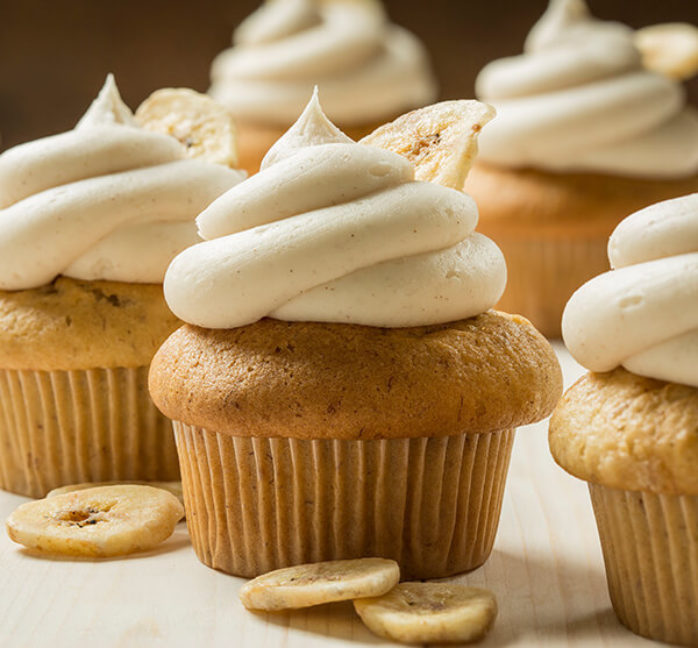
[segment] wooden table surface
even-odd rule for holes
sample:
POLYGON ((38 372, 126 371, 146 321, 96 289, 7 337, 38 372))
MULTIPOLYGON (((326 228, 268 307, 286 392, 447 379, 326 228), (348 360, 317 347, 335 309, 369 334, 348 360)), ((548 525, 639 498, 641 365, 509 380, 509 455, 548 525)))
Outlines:
MULTIPOLYGON (((49 559, 32 556, 0 533, 0 647, 56 648, 86 646, 98 648, 185 647, 307 648, 311 647, 393 645, 372 635, 355 616, 350 604, 339 604, 286 614, 251 614, 241 606, 236 594, 244 581, 204 567, 193 554, 184 523, 180 523, 173 536, 156 551, 119 559, 103 560, 49 559)), ((520 429, 515 443, 498 536, 493 553, 484 567, 451 580, 492 589, 498 598, 499 614, 491 634, 478 645, 490 647, 509 646, 649 646, 653 643, 635 636, 617 622, 608 597, 600 548, 586 485, 563 472, 551 459, 546 442, 547 422, 520 429)), ((581 369, 558 344, 566 387, 582 373, 581 369)), ((0 491, 0 516, 4 518, 26 499, 0 491)))

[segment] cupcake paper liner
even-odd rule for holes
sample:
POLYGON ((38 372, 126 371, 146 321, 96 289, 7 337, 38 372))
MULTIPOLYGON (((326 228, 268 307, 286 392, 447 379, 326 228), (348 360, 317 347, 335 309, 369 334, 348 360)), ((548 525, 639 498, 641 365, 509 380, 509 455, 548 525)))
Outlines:
POLYGON ((436 438, 361 440, 314 440, 236 437, 174 422, 174 426, 181 467, 188 527, 195 551, 204 565, 247 578, 292 564, 369 556, 393 558, 400 563, 403 577, 434 578, 474 569, 483 563, 491 551, 497 528, 515 430, 436 438))
POLYGON ((157 410, 148 395, 148 366, 143 367, 60 371, 0 370, 0 488, 26 496, 43 497, 49 490, 63 485, 83 482, 125 480, 179 480, 177 456, 170 421, 157 410))
POLYGON ((621 622, 636 634, 665 642, 698 647, 698 496, 676 496, 618 490, 590 483, 589 487, 603 552, 610 595, 615 612, 621 622))
POLYGON ((546 337, 561 337, 561 320, 564 307, 574 291, 591 278, 610 269, 606 249, 608 235, 596 239, 590 238, 560 238, 538 239, 487 234, 493 238, 505 255, 508 270, 507 285, 504 295, 496 306, 498 310, 525 315, 546 337))

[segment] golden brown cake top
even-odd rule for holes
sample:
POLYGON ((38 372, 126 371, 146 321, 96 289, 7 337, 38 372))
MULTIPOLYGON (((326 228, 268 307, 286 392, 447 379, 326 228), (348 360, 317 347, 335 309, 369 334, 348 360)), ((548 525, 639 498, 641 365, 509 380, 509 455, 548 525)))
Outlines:
POLYGON ((306 322, 285 322, 267 319, 235 329, 206 329, 185 325, 170 336, 152 361, 149 386, 155 403, 168 417, 213 431, 241 436, 359 439, 444 436, 465 433, 482 433, 511 428, 541 419, 551 411, 561 392, 561 371, 551 346, 526 319, 490 311, 476 317, 442 325, 390 329, 355 325, 306 322))
POLYGON ((180 325, 179 321, 167 308, 160 285, 94 281, 82 281, 60 277, 50 284, 35 289, 12 292, 0 291, 0 368, 8 369, 57 370, 73 370, 93 368, 134 367, 147 365, 155 352, 166 337, 180 325))
POLYGON ((550 447, 555 460, 566 470, 579 478, 611 488, 678 495, 683 494, 698 495, 698 388, 642 377, 619 368, 607 373, 589 373, 574 384, 561 399, 550 421, 550 447))

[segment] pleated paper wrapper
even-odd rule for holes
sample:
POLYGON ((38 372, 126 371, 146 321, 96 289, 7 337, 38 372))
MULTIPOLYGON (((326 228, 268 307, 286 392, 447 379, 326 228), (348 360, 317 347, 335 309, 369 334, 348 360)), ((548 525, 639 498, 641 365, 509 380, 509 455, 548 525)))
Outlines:
POLYGON ((617 490, 591 483, 589 487, 600 536, 611 600, 616 614, 622 623, 637 634, 665 642, 698 647, 698 496, 679 496, 617 490))
POLYGON ((375 556, 398 560, 403 578, 436 578, 473 569, 484 562, 491 551, 497 528, 515 430, 435 438, 360 440, 316 440, 234 437, 175 422, 174 426, 181 467, 188 527, 195 551, 204 565, 246 578, 289 565, 328 560, 375 556))
POLYGON ((178 480, 179 472, 175 445, 170 421, 157 410, 148 393, 148 366, 134 368, 120 368, 58 371, 0 370, 0 488, 26 496, 43 497, 49 490, 63 485, 84 482, 130 480, 178 480))

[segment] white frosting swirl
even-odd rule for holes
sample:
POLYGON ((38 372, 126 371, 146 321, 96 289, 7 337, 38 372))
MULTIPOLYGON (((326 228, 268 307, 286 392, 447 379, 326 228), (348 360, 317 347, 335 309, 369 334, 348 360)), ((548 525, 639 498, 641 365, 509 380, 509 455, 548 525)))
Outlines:
POLYGON ((562 323, 563 338, 572 355, 583 365, 593 371, 608 371, 620 365, 637 374, 698 387, 698 192, 690 195, 658 203, 633 214, 619 224, 609 240, 609 259, 614 269, 591 280, 574 293, 564 311, 562 323))
POLYGON ((196 215, 218 196, 244 178, 244 173, 201 161, 185 159, 181 145, 172 137, 138 129, 128 108, 121 100, 113 78, 109 75, 103 89, 74 130, 21 145, 0 154, 0 290, 28 289, 49 283, 59 274, 86 280, 100 279, 141 283, 160 283, 171 259, 184 248, 199 241, 194 220, 196 215))
POLYGON ((698 173, 698 111, 685 105, 685 93, 679 83, 644 69, 639 51, 634 47, 632 30, 618 23, 602 22, 591 17, 583 0, 551 0, 548 10, 528 35, 524 55, 493 61, 482 70, 476 82, 476 92, 479 98, 496 106, 497 116, 480 138, 480 159, 507 166, 530 166, 559 171, 594 171, 646 177, 683 177, 698 173))
POLYGON ((235 46, 221 53, 212 64, 210 94, 242 119, 285 126, 293 122, 303 108, 314 85, 322 90, 325 109, 332 119, 348 125, 361 124, 390 117, 405 110, 429 103, 435 98, 436 90, 424 48, 414 36, 402 28, 388 24, 379 6, 370 2, 302 0, 273 0, 265 4, 240 25, 234 35, 235 46))
POLYGON ((477 207, 468 195, 434 184, 414 181, 413 164, 395 153, 353 142, 326 119, 315 95, 296 124, 279 140, 266 157, 260 172, 218 198, 198 218, 200 233, 207 240, 182 252, 170 265, 164 283, 165 296, 172 311, 183 320, 206 328, 230 328, 249 324, 265 316, 294 321, 332 321, 386 327, 415 326, 452 321, 482 313, 499 301, 506 281, 506 268, 502 254, 491 240, 473 231, 477 221, 477 207))

